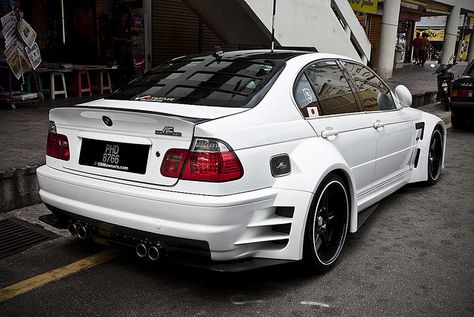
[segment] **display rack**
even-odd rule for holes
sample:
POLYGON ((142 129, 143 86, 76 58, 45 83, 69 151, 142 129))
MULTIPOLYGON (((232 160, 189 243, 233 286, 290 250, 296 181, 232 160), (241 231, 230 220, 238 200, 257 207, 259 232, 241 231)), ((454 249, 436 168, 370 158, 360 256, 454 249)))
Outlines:
POLYGON ((36 105, 40 100, 40 93, 36 73, 33 69, 31 72, 31 80, 33 81, 36 92, 14 91, 13 88, 13 82, 12 73, 8 65, 2 63, 0 66, 0 72, 3 74, 7 74, 8 82, 8 90, 6 90, 4 94, 0 94, 0 102, 4 103, 9 105, 11 109, 16 109, 16 105, 28 104, 32 105, 36 105))

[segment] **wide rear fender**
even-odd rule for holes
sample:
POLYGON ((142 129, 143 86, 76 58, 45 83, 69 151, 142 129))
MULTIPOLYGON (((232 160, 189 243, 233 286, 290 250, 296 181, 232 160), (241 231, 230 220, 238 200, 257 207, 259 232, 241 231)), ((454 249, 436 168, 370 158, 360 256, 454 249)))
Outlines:
POLYGON ((438 117, 430 113, 422 112, 421 119, 414 123, 423 122, 424 124, 423 136, 422 140, 419 140, 418 149, 420 149, 420 153, 417 166, 413 171, 409 180, 409 183, 420 182, 428 180, 428 158, 430 142, 432 134, 435 128, 439 126, 441 129, 443 137, 443 152, 442 169, 444 169, 444 163, 446 148, 447 129, 443 121, 438 117))
MULTIPOLYGON (((291 174, 287 176, 276 179, 273 187, 282 189, 306 191, 314 194, 317 190, 325 176, 331 173, 336 173, 344 179, 348 188, 351 204, 350 227, 351 232, 357 231, 357 208, 355 192, 355 185, 351 171, 348 165, 342 156, 331 143, 320 137, 316 137, 307 139, 301 143, 289 154, 291 163, 291 174)), ((306 212, 305 218, 308 216, 309 208, 306 212)))

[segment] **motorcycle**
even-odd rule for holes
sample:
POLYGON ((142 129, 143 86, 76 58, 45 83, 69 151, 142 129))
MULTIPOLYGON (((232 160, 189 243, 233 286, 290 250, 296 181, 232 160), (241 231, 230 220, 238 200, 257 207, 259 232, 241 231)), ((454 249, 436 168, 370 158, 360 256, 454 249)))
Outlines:
MULTIPOLYGON (((447 64, 440 64, 433 74, 437 74, 437 85, 438 89, 437 94, 437 100, 441 102, 444 106, 445 111, 449 111, 449 92, 451 83, 454 78, 454 74, 448 70, 457 64, 453 54, 449 60, 447 64)), ((437 67, 433 64, 431 64, 431 67, 437 67)))

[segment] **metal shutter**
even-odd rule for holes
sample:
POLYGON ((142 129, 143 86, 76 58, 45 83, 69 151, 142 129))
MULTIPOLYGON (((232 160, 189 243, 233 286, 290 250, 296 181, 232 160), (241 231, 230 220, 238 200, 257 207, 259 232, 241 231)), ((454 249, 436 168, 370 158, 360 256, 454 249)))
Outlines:
POLYGON ((182 0, 157 0, 152 2, 152 42, 153 66, 175 57, 199 52, 199 19, 182 0))
POLYGON ((368 36, 370 42, 372 46, 371 59, 370 67, 376 71, 378 70, 378 62, 380 50, 380 43, 382 23, 382 16, 376 15, 368 15, 370 16, 368 36))

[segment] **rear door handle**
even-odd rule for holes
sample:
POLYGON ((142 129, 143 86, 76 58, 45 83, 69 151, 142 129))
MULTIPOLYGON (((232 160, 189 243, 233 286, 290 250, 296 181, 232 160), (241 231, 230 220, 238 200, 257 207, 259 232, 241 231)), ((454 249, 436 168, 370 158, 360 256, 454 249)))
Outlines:
POLYGON ((321 130, 321 135, 323 138, 327 138, 332 136, 336 136, 340 133, 337 130, 330 127, 329 127, 322 131, 321 130))
POLYGON ((382 128, 386 125, 384 123, 379 120, 378 120, 373 123, 373 127, 376 129, 382 128))

